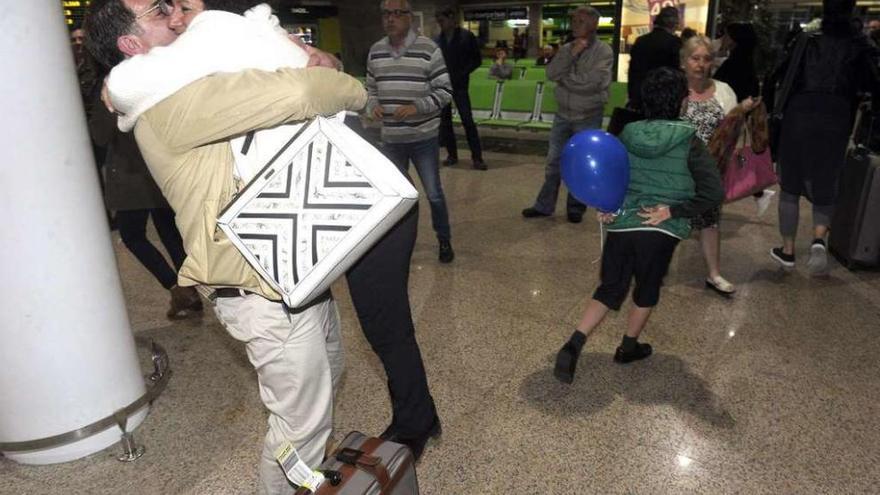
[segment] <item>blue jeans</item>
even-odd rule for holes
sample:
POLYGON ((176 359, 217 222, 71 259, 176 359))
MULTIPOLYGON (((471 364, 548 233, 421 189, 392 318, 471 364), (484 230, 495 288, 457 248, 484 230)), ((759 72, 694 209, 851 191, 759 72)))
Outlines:
MULTIPOLYGON (((545 180, 534 203, 534 208, 538 211, 548 215, 553 214, 556 204, 561 180, 560 163, 560 155, 566 143, 574 134, 587 129, 597 129, 601 127, 602 121, 602 116, 586 120, 566 120, 557 114, 554 119, 549 139, 549 148, 545 173, 545 180)), ((583 215, 587 206, 580 202, 569 193, 567 197, 567 214, 583 215)))
POLYGON ((437 137, 412 143, 383 143, 386 156, 397 166, 400 171, 409 177, 408 171, 410 160, 414 164, 422 183, 430 205, 432 224, 439 241, 451 241, 451 231, 448 216, 448 211, 439 174, 439 145, 437 137))

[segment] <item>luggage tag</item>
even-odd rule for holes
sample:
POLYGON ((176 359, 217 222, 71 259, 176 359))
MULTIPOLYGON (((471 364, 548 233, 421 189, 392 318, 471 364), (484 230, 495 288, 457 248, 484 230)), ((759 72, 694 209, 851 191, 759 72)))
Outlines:
POLYGON ((312 492, 315 492, 325 479, 324 475, 320 472, 312 470, 300 457, 293 445, 289 442, 283 442, 275 452, 275 458, 281 466, 288 480, 294 484, 307 489, 312 492))

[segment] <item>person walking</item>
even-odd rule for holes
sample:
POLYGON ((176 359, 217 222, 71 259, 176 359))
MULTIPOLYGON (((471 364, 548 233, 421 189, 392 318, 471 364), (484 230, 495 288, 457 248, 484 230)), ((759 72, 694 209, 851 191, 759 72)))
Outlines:
MULTIPOLYGON (((785 103, 784 111, 779 146, 778 164, 780 175, 779 228, 783 245, 771 249, 770 256, 783 268, 790 269, 795 267, 795 240, 799 219, 799 199, 804 196, 812 205, 812 239, 807 267, 811 275, 825 275, 828 268, 826 239, 837 198, 837 184, 844 162, 859 92, 871 92, 876 107, 880 86, 877 67, 872 61, 872 48, 864 35, 854 31, 851 17, 855 4, 854 0, 824 0, 820 33, 800 33, 793 45, 804 44, 800 65, 794 68, 796 74, 789 98, 785 103)), ((791 53, 784 64, 783 75, 791 61, 791 53)))
POLYGON ((632 174, 621 209, 616 213, 599 213, 598 218, 608 229, 607 240, 602 253, 600 283, 574 332, 557 354, 554 375, 563 383, 572 383, 578 360, 587 338, 601 323, 610 310, 618 311, 627 296, 633 278, 636 283, 632 295, 634 305, 628 316, 626 331, 613 357, 614 361, 623 364, 647 358, 652 354, 651 344, 637 342, 659 300, 662 284, 678 243, 689 235, 690 227, 688 219, 720 203, 724 197, 716 162, 692 126, 680 120, 681 109, 688 91, 686 79, 679 70, 662 67, 650 72, 644 81, 641 98, 646 119, 629 124, 619 137, 627 150, 632 174))

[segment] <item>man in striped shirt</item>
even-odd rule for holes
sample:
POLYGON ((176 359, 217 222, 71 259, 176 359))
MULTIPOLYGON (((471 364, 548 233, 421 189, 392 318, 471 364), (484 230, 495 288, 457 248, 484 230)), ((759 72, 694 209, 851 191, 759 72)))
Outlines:
POLYGON ((431 208, 432 221, 439 243, 439 262, 448 263, 454 259, 447 207, 439 175, 439 144, 438 140, 441 110, 452 101, 451 83, 441 50, 432 40, 411 30, 412 12, 408 0, 384 0, 381 5, 383 25, 387 36, 371 46, 368 58, 366 86, 369 97, 366 111, 383 124, 381 135, 386 155, 406 174, 411 160, 419 175, 431 208))

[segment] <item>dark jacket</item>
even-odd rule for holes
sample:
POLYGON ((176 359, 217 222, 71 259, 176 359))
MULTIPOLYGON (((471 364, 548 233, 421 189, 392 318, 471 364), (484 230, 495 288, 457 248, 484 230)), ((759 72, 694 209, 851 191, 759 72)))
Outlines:
POLYGON ((662 28, 658 27, 649 33, 637 38, 630 52, 631 56, 628 75, 628 96, 631 107, 638 108, 641 100, 640 91, 642 82, 650 71, 656 68, 666 66, 673 68, 680 68, 680 57, 681 41, 679 37, 662 28))
POLYGON ((756 74, 753 57, 751 53, 738 52, 734 49, 731 54, 722 64, 715 73, 713 77, 715 79, 729 84, 736 94, 738 102, 750 96, 755 97, 760 95, 760 91, 759 82, 756 74))
MULTIPOLYGON (((786 53, 782 61, 765 81, 763 89, 763 98, 770 114, 778 110, 774 108, 776 92, 784 79, 800 37, 807 37, 806 46, 786 104, 795 96, 801 94, 823 94, 839 96, 854 108, 857 94, 861 92, 868 92, 874 95, 880 96, 880 78, 877 67, 873 62, 874 51, 866 37, 862 35, 835 36, 818 33, 800 33, 792 39, 786 48, 786 53)), ((878 109, 880 98, 874 96, 873 101, 873 109, 878 109)))
POLYGON ((105 202, 108 209, 117 210, 129 210, 163 208, 170 208, 151 175, 137 145, 133 133, 123 133, 116 127, 116 117, 108 111, 99 100, 93 106, 93 111, 89 121, 89 128, 93 140, 97 145, 107 148, 105 202))
POLYGON ((435 41, 440 48, 446 63, 453 89, 467 89, 470 73, 481 66, 481 56, 479 47, 476 37, 469 31, 459 28, 455 28, 451 40, 447 41, 446 36, 441 32, 435 41))
POLYGON ((877 95, 878 81, 877 69, 872 60, 872 49, 866 37, 862 35, 850 36, 832 36, 823 34, 809 37, 798 74, 792 88, 792 95, 811 93, 831 94, 843 97, 853 103, 858 92, 870 92, 877 95))

